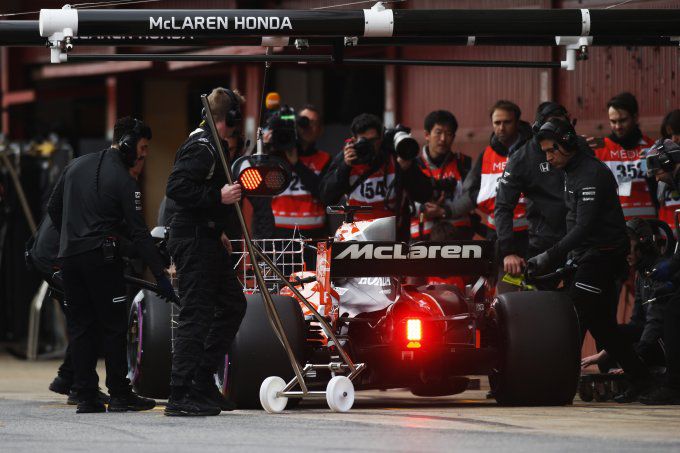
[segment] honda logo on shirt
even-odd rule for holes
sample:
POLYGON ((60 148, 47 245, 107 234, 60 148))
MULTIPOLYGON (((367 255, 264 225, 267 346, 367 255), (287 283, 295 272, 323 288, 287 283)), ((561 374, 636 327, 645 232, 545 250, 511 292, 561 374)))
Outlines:
POLYGON ((540 171, 546 173, 544 172, 548 172, 551 170, 550 163, 548 162, 543 162, 539 164, 540 171))

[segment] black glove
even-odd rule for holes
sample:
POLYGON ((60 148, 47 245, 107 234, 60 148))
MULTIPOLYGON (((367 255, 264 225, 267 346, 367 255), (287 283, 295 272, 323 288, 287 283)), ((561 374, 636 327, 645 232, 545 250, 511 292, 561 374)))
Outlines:
POLYGON ((671 258, 662 261, 656 264, 655 268, 651 271, 650 278, 654 280, 664 282, 670 280, 673 275, 678 271, 678 262, 671 258))
POLYGON ((179 304, 179 299, 176 294, 169 279, 165 274, 161 273, 161 274, 155 276, 157 282, 158 288, 158 295, 163 298, 167 301, 172 303, 179 304))
POLYGON ((551 260, 547 251, 531 258, 527 262, 527 272, 531 274, 537 275, 541 275, 546 274, 550 270, 551 264, 551 260))

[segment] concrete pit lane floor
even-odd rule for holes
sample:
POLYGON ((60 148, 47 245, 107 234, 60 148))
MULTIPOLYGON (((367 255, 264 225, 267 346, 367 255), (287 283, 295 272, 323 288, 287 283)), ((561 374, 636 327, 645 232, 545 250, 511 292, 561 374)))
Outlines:
MULTIPOLYGON (((180 418, 163 416, 163 401, 152 411, 132 413, 75 414, 75 407, 66 405, 66 398, 50 392, 47 388, 58 367, 58 361, 27 362, 0 353, 0 453, 27 452, 204 452, 208 451, 253 452, 306 452, 337 451, 385 452, 494 451, 540 452, 561 451, 632 452, 680 451, 680 406, 650 407, 639 404, 593 403, 574 402, 573 406, 561 407, 504 408, 485 398, 484 380, 480 391, 468 391, 458 396, 435 398, 418 398, 403 390, 358 392, 354 408, 348 413, 332 413, 323 402, 304 402, 299 408, 275 415, 253 410, 239 410, 214 417, 180 418)), ((100 377, 105 375, 100 362, 100 377)))

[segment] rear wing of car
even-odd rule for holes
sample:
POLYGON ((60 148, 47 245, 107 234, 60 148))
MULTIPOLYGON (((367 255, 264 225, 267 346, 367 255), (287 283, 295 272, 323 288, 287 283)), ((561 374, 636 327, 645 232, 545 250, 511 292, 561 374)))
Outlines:
POLYGON ((349 241, 347 242, 333 242, 330 248, 330 266, 332 278, 341 278, 375 276, 463 276, 482 275, 487 276, 494 272, 494 244, 489 241, 418 242, 411 245, 399 242, 367 242, 349 241))

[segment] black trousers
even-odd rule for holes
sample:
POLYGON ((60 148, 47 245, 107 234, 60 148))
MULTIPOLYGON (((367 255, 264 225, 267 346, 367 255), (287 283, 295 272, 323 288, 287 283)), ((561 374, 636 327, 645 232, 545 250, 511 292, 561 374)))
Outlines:
POLYGON ((666 357, 667 373, 667 384, 671 387, 680 390, 680 291, 668 300, 664 315, 664 345, 666 357))
POLYGON ((232 267, 232 262, 219 237, 175 236, 171 233, 168 249, 174 260, 179 278, 179 294, 181 305, 174 338, 171 378, 171 386, 176 387, 189 387, 195 377, 213 375, 223 360, 238 330, 246 309, 246 301, 241 286, 232 267))
POLYGON ((100 249, 88 252, 63 259, 62 266, 66 311, 74 378, 73 389, 77 391, 81 398, 90 398, 96 395, 98 388, 98 377, 96 370, 98 351, 103 352, 106 368, 106 385, 111 396, 122 396, 130 392, 130 383, 127 377, 126 339, 127 327, 127 300, 126 289, 123 277, 123 263, 119 258, 112 262, 105 262, 100 249))
POLYGON ((630 340, 619 330, 616 318, 611 309, 614 300, 618 300, 617 281, 625 264, 625 258, 620 254, 606 255, 602 254, 595 257, 589 257, 578 263, 578 267, 568 289, 568 293, 574 302, 579 317, 582 339, 589 330, 596 342, 603 346, 611 357, 619 363, 623 369, 634 381, 646 378, 648 374, 647 368, 634 351, 630 340))

